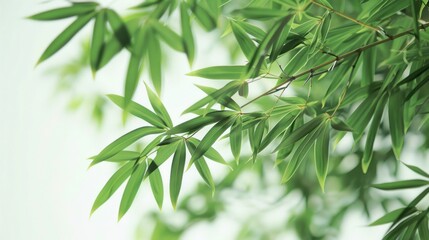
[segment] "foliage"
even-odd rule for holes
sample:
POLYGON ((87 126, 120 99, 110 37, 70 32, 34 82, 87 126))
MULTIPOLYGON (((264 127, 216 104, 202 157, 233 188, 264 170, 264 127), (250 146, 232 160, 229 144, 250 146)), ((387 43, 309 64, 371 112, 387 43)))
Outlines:
MULTIPOLYGON (((158 168, 171 159, 169 191, 172 205, 181 207, 179 196, 185 169, 194 166, 210 189, 211 195, 219 185, 213 179, 207 159, 233 168, 230 174, 239 175, 244 165, 276 166, 285 186, 285 198, 292 189, 299 191, 309 205, 298 218, 313 222, 314 213, 309 198, 316 196, 326 202, 328 218, 332 223, 338 221, 351 206, 332 207, 321 192, 353 193, 353 197, 362 204, 362 209, 370 216, 370 205, 380 204, 371 199, 374 192, 369 186, 384 190, 426 187, 424 191, 404 207, 390 212, 371 225, 392 223, 384 239, 428 239, 428 209, 420 209, 415 206, 429 193, 429 180, 404 180, 396 182, 376 184, 379 169, 386 169, 395 174, 402 165, 398 164, 409 133, 420 135, 426 140, 421 149, 427 151, 429 72, 429 34, 426 30, 428 14, 427 1, 421 0, 366 0, 339 1, 329 0, 255 0, 251 1, 201 0, 178 1, 159 0, 143 2, 131 8, 132 14, 122 18, 116 11, 93 2, 73 2, 68 6, 32 15, 30 19, 47 21, 75 17, 74 21, 52 41, 39 59, 39 63, 53 56, 91 21, 95 21, 89 51, 89 64, 94 74, 107 65, 121 51, 128 51, 130 56, 124 83, 124 96, 109 95, 110 100, 125 111, 143 120, 145 125, 120 137, 92 158, 92 165, 104 162, 118 162, 122 165, 102 189, 93 206, 93 212, 109 199, 121 185, 127 182, 123 193, 119 211, 119 219, 128 211, 143 181, 148 178, 157 204, 162 207, 164 192, 162 178, 158 168), (214 31, 233 42, 233 48, 239 48, 242 52, 237 65, 211 66, 189 72, 190 76, 226 82, 222 87, 197 86, 208 95, 184 110, 183 114, 195 114, 193 118, 178 124, 173 123, 159 96, 162 90, 163 72, 162 58, 165 45, 175 51, 184 53, 191 67, 195 57, 196 41, 194 21, 205 31, 214 31), (145 85, 151 109, 132 101, 142 74, 146 69, 149 73, 151 86, 145 85), (228 139, 234 161, 225 161, 224 155, 213 148, 213 143, 228 139), (345 155, 335 149, 350 134, 353 138, 353 145, 345 155), (128 151, 127 147, 143 139, 148 142, 140 152, 128 151), (341 167, 352 156, 359 157, 359 164, 345 171, 341 167), (392 145, 376 149, 375 142, 389 137, 392 145), (180 21, 180 32, 168 24, 170 18, 180 21), (268 90, 259 92, 268 83, 268 90), (203 137, 197 138, 196 133, 204 133, 203 137), (330 178, 338 184, 329 184, 330 178)), ((295 230, 302 239, 327 237, 328 233, 313 234, 309 228, 299 228, 297 219, 295 230)), ((404 200, 400 198, 388 197, 381 202, 385 207, 404 200)), ((427 179, 428 173, 413 165, 405 165, 427 179)))

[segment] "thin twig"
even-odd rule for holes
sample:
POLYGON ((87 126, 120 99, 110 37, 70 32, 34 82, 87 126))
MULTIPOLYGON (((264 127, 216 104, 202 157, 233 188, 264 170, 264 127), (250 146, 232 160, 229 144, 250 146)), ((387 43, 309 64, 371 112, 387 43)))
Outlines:
MULTIPOLYGON (((385 39, 380 40, 364 46, 348 52, 338 56, 338 58, 325 62, 312 68, 290 77, 283 82, 275 86, 269 90, 253 99, 241 106, 242 108, 246 106, 260 98, 264 96, 269 95, 269 93, 282 86, 301 77, 317 70, 333 63, 355 55, 360 53, 366 50, 384 43, 392 41, 396 39, 404 36, 413 33, 414 29, 409 30, 405 31, 385 39)), ((429 23, 425 23, 420 26, 419 29, 423 29, 429 25, 429 23)))

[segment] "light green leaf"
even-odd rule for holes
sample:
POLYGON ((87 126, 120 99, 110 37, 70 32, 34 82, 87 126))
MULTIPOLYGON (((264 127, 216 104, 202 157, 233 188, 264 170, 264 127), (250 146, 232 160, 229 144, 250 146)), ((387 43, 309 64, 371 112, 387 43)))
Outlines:
POLYGON ((168 145, 163 145, 158 148, 156 156, 149 164, 149 166, 145 176, 146 179, 150 174, 161 166, 176 150, 179 142, 178 141, 168 145))
MULTIPOLYGON (((381 225, 392 222, 398 219, 399 215, 400 217, 402 213, 403 213, 406 208, 401 208, 394 210, 388 213, 371 223, 370 226, 374 226, 381 225)), ((401 217, 406 217, 404 216, 403 216, 401 217)))
POLYGON ((155 169, 154 172, 153 170, 149 176, 149 179, 152 192, 155 199, 159 208, 162 209, 164 193, 162 177, 160 173, 159 169, 155 169))
POLYGON ((122 196, 118 215, 118 220, 120 220, 130 208, 133 202, 142 182, 146 169, 146 163, 147 162, 143 161, 142 162, 136 165, 128 181, 122 196))
MULTIPOLYGON (((375 48, 370 48, 362 52, 362 81, 360 85, 365 86, 375 81, 374 80, 375 71, 377 67, 377 49, 375 48)), ((373 41, 374 41, 373 38, 369 38, 373 41)))
POLYGON ((131 38, 130 34, 126 25, 121 18, 115 11, 111 9, 107 9, 106 14, 107 12, 107 18, 110 25, 116 38, 122 45, 122 46, 127 47, 129 46, 131 42, 131 38))
POLYGON ((200 77, 208 79, 223 80, 230 80, 241 79, 246 70, 246 66, 214 66, 205 68, 197 70, 196 70, 187 74, 187 75, 191 76, 200 77))
POLYGON ((218 122, 235 114, 235 112, 229 111, 214 111, 216 112, 211 112, 204 116, 199 116, 182 123, 178 125, 167 131, 167 134, 171 135, 181 133, 189 132, 193 132, 203 127, 213 123, 218 122))
POLYGON ((99 4, 96 3, 92 4, 73 4, 72 6, 59 8, 46 11, 33 15, 27 18, 34 20, 39 20, 43 21, 54 20, 62 19, 74 16, 77 16, 92 12, 95 10, 98 5, 99 4))
MULTIPOLYGON (((218 103, 223 106, 230 109, 238 111, 241 111, 241 108, 231 97, 225 96, 218 99, 218 103)), ((215 88, 213 88, 196 84, 197 87, 203 91, 208 95, 215 93, 218 90, 215 88)))
POLYGON ((404 165, 414 172, 424 177, 429 178, 429 173, 426 172, 420 168, 416 166, 404 163, 405 162, 402 162, 404 165))
POLYGON ((194 4, 194 5, 190 7, 195 16, 197 21, 203 26, 206 31, 210 31, 216 28, 216 19, 214 19, 212 15, 204 8, 198 4, 194 4))
POLYGON ((102 50, 104 42, 105 30, 105 22, 106 18, 105 15, 105 11, 101 10, 97 15, 95 19, 94 27, 93 32, 91 44, 90 55, 90 63, 92 71, 94 72, 98 69, 102 54, 102 50))
POLYGON ((255 44, 252 40, 247 34, 243 28, 234 21, 230 22, 233 33, 242 51, 248 60, 250 60, 251 59, 256 48, 255 44))
POLYGON ((371 186, 378 189, 385 190, 396 190, 403 189, 416 188, 424 186, 429 185, 429 181, 425 180, 417 179, 413 179, 411 180, 406 180, 394 182, 385 183, 377 184, 372 184, 371 186))
POLYGON ((404 102, 404 94, 400 91, 391 94, 389 98, 388 108, 390 132, 391 137, 392 141, 392 146, 396 159, 400 160, 400 157, 404 142, 405 129, 404 124, 404 110, 403 106, 404 102))
MULTIPOLYGON (((139 152, 131 151, 121 151, 119 152, 113 156, 102 161, 112 162, 116 162, 133 161, 137 160, 140 158, 140 154, 139 152)), ((90 165, 90 167, 98 163, 99 162, 93 161, 90 165)))
POLYGON ((133 162, 128 162, 112 175, 112 176, 104 186, 98 195, 92 206, 91 214, 92 214, 111 197, 115 192, 131 174, 134 166, 136 164, 133 162))
POLYGON ((128 112, 137 117, 138 117, 152 125, 161 128, 167 127, 163 120, 154 113, 148 109, 141 105, 131 100, 129 104, 126 108, 125 105, 125 101, 123 97, 117 95, 111 94, 108 95, 108 97, 111 101, 124 110, 128 112))
POLYGON ((176 206, 181 187, 184 170, 185 163, 186 159, 186 151, 185 144, 182 140, 178 145, 174 155, 171 168, 170 179, 170 197, 173 208, 176 208, 176 206))
POLYGON ((168 45, 172 48, 177 51, 182 52, 184 51, 183 40, 177 33, 172 30, 167 26, 164 25, 157 21, 154 21, 153 23, 155 27, 154 28, 157 32, 161 39, 168 45))
POLYGON ((54 39, 43 53, 41 57, 39 59, 37 64, 38 64, 49 58, 57 52, 71 40, 76 34, 78 32, 94 17, 95 13, 91 13, 84 15, 80 16, 73 22, 54 39))
POLYGON ((247 98, 249 93, 249 85, 247 81, 243 81, 241 85, 240 84, 239 92, 238 90, 239 95, 245 98, 247 98))
POLYGON ((183 39, 184 49, 188 58, 189 64, 192 65, 194 58, 195 52, 195 48, 193 35, 191 26, 188 12, 188 8, 185 3, 181 3, 180 6, 180 13, 181 25, 182 35, 183 39))
POLYGON ((235 160, 238 166, 240 156, 242 141, 242 120, 241 116, 238 116, 232 126, 230 132, 230 143, 231 151, 235 160))
POLYGON ((247 22, 241 21, 235 21, 235 23, 241 27, 245 32, 255 37, 256 41, 261 42, 265 36, 266 34, 263 30, 258 27, 247 22))
POLYGON ((140 127, 124 135, 117 139, 102 150, 98 155, 94 157, 94 161, 97 162, 102 161, 111 157, 118 153, 136 141, 146 136, 151 134, 155 134, 163 132, 163 130, 157 128, 151 127, 140 127))
POLYGON ((384 95, 379 101, 376 108, 367 136, 364 152, 362 160, 362 168, 364 173, 366 173, 370 164, 372 160, 373 150, 373 145, 375 140, 376 134, 379 128, 387 98, 387 95, 384 95))
POLYGON ((288 13, 289 12, 285 10, 275 9, 265 8, 247 7, 249 8, 240 9, 235 11, 235 14, 239 14, 246 18, 253 19, 260 19, 258 20, 270 19, 270 20, 277 17, 285 17, 288 13))
POLYGON ((320 135, 317 139, 315 145, 314 157, 316 169, 316 174, 320 185, 322 189, 323 192, 324 190, 325 182, 327 175, 329 167, 329 163, 330 131, 328 125, 328 123, 325 123, 322 127, 322 131, 320 135))
MULTIPOLYGON (((228 164, 222 156, 217 150, 212 147, 209 147, 205 153, 203 155, 209 159, 210 159, 216 162, 224 165, 228 165, 228 164)), ((201 141, 193 137, 187 140, 197 147, 201 142, 201 141)))
POLYGON ((154 31, 150 31, 150 32, 147 36, 147 58, 149 62, 150 70, 150 78, 153 85, 157 93, 159 94, 161 93, 162 81, 161 66, 162 62, 161 55, 162 57, 161 49, 159 41, 155 36, 157 36, 152 32, 154 31))
POLYGON ((260 146, 260 152, 264 149, 279 136, 279 135, 287 130, 296 118, 296 114, 294 112, 290 112, 292 113, 285 114, 283 118, 271 129, 263 140, 260 146))
POLYGON ((169 114, 158 96, 148 87, 150 86, 145 85, 148 96, 149 99, 152 107, 158 115, 165 123, 169 128, 173 127, 173 124, 169 114))
POLYGON ((215 185, 213 180, 212 175, 208 166, 206 162, 203 157, 196 161, 195 162, 195 166, 200 175, 203 179, 208 185, 212 190, 212 194, 214 193, 215 189, 215 185))

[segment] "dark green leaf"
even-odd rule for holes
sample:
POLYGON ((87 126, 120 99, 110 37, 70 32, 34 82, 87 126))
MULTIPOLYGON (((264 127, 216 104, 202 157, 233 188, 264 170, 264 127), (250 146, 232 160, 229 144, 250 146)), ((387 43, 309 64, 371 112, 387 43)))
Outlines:
POLYGON ((171 128, 173 125, 171 118, 163 104, 157 95, 146 85, 146 88, 148 96, 149 99, 152 107, 158 115, 159 116, 160 116, 167 126, 171 128))
POLYGON ((252 40, 247 34, 243 28, 234 21, 230 22, 233 33, 242 51, 248 60, 250 60, 251 59, 256 48, 255 44, 252 40))
POLYGON ((214 19, 212 15, 204 8, 198 4, 199 5, 195 4, 191 7, 191 9, 195 16, 197 21, 203 26, 205 30, 210 31, 216 28, 216 19, 214 19))
POLYGON ((93 72, 99 69, 99 65, 101 58, 102 54, 102 50, 104 42, 105 26, 105 11, 100 11, 97 15, 95 19, 94 27, 91 44, 90 57, 90 64, 93 72))
POLYGON ((404 163, 403 163, 404 165, 414 172, 424 177, 429 178, 429 173, 426 172, 420 168, 416 166, 411 165, 404 163))
POLYGON ((414 179, 412 180, 408 180, 393 182, 377 184, 373 184, 372 187, 383 190, 395 190, 402 189, 415 188, 424 186, 429 185, 429 181, 425 180, 418 179, 414 179))
POLYGON ((34 20, 40 20, 44 21, 49 20, 55 20, 76 16, 82 15, 91 12, 93 12, 98 5, 99 4, 93 3, 95 4, 73 4, 72 6, 59 8, 46 11, 33 15, 27 18, 34 20))
POLYGON ((129 46, 131 42, 131 38, 130 34, 126 25, 121 18, 115 11, 111 9, 107 9, 106 14, 107 12, 107 18, 113 31, 114 35, 124 47, 125 47, 129 46))
POLYGON ((328 123, 325 123, 322 127, 323 129, 319 137, 317 138, 315 146, 314 157, 316 169, 316 172, 319 183, 322 189, 322 191, 324 191, 325 181, 327 176, 329 165, 329 153, 330 131, 328 125, 328 123))
POLYGON ((184 48, 188 58, 189 64, 192 65, 194 58, 195 52, 195 48, 193 35, 189 17, 188 10, 188 9, 185 3, 180 3, 180 7, 181 27, 183 40, 184 48))
POLYGON ((398 158, 399 161, 404 142, 405 127, 404 126, 404 107, 403 109, 404 98, 403 94, 400 90, 396 92, 391 94, 388 105, 389 115, 389 120, 390 132, 392 141, 392 145, 393 151, 397 160, 398 158))
POLYGON ((238 116, 232 126, 230 132, 230 143, 231 151, 236 162, 238 163, 240 156, 242 141, 242 120, 241 116, 238 116))
POLYGON ((176 206, 181 187, 184 169, 185 165, 186 157, 186 151, 185 144, 182 140, 178 145, 174 155, 171 168, 170 179, 170 194, 171 202, 173 206, 173 208, 176 208, 176 206))
MULTIPOLYGON (((228 165, 224 158, 222 156, 217 150, 210 146, 204 154, 204 156, 214 161, 224 165, 228 165)), ((201 142, 201 141, 195 138, 191 138, 187 140, 197 147, 201 142)))
POLYGON ((193 71, 186 75, 200 77, 208 79, 215 79, 228 80, 232 79, 233 80, 242 78, 244 73, 245 73, 246 67, 244 66, 212 66, 214 67, 209 67, 193 71))
MULTIPOLYGON (((406 208, 400 208, 386 214, 378 219, 371 223, 370 226, 375 226, 384 224, 392 222, 398 219, 399 215, 400 217, 401 215, 406 208)), ((410 215, 412 213, 411 211, 410 215)))
POLYGON ((152 192, 155 199, 159 208, 161 209, 163 204, 164 191, 163 187, 163 183, 161 175, 159 169, 155 169, 154 172, 153 170, 149 176, 149 179, 152 192))
POLYGON ((331 120, 331 125, 333 129, 335 129, 339 131, 346 131, 353 132, 353 129, 346 123, 339 118, 337 117, 333 117, 331 120))
POLYGON ((168 27, 162 24, 157 21, 154 21, 155 29, 162 40, 168 45, 172 48, 177 51, 183 52, 184 50, 183 41, 181 37, 175 32, 168 27))
POLYGON ((143 177, 145 173, 146 169, 146 163, 147 162, 143 161, 142 162, 138 164, 135 166, 130 178, 129 179, 122 196, 118 215, 118 220, 120 220, 130 208, 138 191, 143 180, 143 177))

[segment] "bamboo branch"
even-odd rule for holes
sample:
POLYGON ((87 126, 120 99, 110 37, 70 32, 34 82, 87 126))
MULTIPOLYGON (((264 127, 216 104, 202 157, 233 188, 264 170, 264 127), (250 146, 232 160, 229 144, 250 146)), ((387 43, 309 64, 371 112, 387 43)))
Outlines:
MULTIPOLYGON (((395 35, 391 36, 388 38, 380 40, 364 46, 351 51, 345 53, 339 56, 332 60, 330 60, 312 68, 297 74, 288 78, 283 82, 275 86, 264 93, 260 95, 241 106, 242 108, 257 100, 262 97, 270 94, 276 91, 277 88, 281 87, 289 82, 291 82, 301 77, 316 71, 317 70, 333 63, 355 55, 360 53, 366 50, 384 43, 392 41, 396 39, 404 36, 413 33, 414 29, 408 30, 395 35)), ((419 29, 425 29, 429 24, 428 22, 424 24, 420 25, 419 29)))

